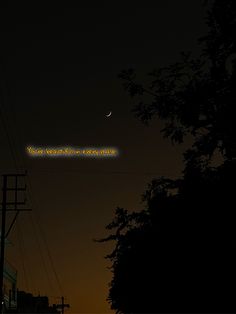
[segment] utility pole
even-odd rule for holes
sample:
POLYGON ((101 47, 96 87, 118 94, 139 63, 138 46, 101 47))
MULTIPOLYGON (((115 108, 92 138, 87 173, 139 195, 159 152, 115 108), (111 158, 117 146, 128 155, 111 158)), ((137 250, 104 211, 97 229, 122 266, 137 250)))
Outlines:
POLYGON ((26 173, 24 174, 7 174, 3 175, 3 185, 2 192, 3 190, 2 199, 2 208, 0 209, 2 212, 1 235, 0 259, 0 314, 4 313, 3 312, 4 306, 4 293, 3 289, 4 273, 4 268, 5 246, 5 241, 6 237, 10 232, 13 226, 20 211, 29 211, 32 209, 19 209, 18 210, 17 205, 24 205, 26 201, 25 199, 23 202, 19 202, 17 198, 17 192, 20 191, 26 191, 26 186, 20 189, 17 185, 17 181, 18 177, 25 177, 26 173), (14 218, 6 234, 6 219, 7 211, 16 211, 16 213, 14 218), (9 191, 14 191, 15 193, 14 202, 7 202, 7 192, 9 191), (8 181, 8 177, 15 177, 15 187, 11 188, 7 185, 8 181), (8 206, 9 204, 10 206, 14 205, 14 208, 10 207, 9 209, 8 206))
POLYGON ((61 300, 61 304, 56 304, 56 308, 61 309, 61 314, 64 314, 64 308, 68 308, 71 306, 69 304, 65 304, 64 302, 64 298, 62 295, 61 300))

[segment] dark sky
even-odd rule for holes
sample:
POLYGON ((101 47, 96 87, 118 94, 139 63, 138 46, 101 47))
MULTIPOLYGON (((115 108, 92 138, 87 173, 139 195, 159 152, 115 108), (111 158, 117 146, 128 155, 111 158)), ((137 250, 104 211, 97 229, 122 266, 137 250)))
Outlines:
MULTIPOLYGON (((18 167, 29 170, 33 214, 22 213, 18 221, 21 237, 16 227, 12 232, 10 239, 14 244, 7 249, 7 256, 18 269, 18 288, 55 297, 61 295, 44 243, 38 231, 38 244, 31 218, 31 214, 43 230, 67 302, 71 303, 70 313, 101 313, 111 312, 106 300, 111 275, 104 257, 112 246, 93 243, 92 239, 106 236, 104 226, 110 222, 117 205, 133 211, 142 209, 141 196, 151 179, 161 175, 175 177, 181 175, 183 146, 172 146, 160 136, 161 122, 155 119, 150 127, 146 127, 130 113, 135 101, 126 94, 117 75, 124 69, 132 67, 137 69, 141 78, 153 69, 179 60, 179 52, 184 51, 198 52, 197 39, 205 33, 204 12, 201 0, 162 0, 137 2, 132 0, 115 2, 110 1, 84 2, 75 7, 49 7, 40 5, 32 7, 7 7, 1 9, 1 82, 4 100, 1 104, 6 127, 2 120, 0 126, 1 162, 1 174, 7 171, 16 172, 13 154, 9 147, 7 139, 9 135, 18 167), (28 144, 37 146, 116 147, 120 152, 119 157, 108 159, 48 159, 33 159, 26 154, 25 149, 28 144), (106 114, 111 111, 113 116, 106 118, 106 114), (45 267, 50 274, 48 280, 45 267)), ((51 298, 52 302, 57 302, 56 298, 51 298)))

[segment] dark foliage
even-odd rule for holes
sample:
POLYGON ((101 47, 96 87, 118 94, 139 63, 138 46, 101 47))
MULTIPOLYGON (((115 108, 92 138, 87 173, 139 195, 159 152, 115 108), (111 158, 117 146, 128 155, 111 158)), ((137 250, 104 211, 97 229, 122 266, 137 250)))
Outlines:
POLYGON ((207 22, 209 29, 208 35, 199 40, 202 46, 202 54, 197 58, 192 58, 190 53, 182 53, 180 62, 152 71, 149 75, 151 81, 146 87, 142 84, 137 83, 135 71, 131 69, 123 71, 119 76, 123 80, 125 89, 129 91, 131 96, 137 96, 141 98, 140 102, 134 108, 134 114, 145 123, 149 123, 152 118, 156 115, 165 122, 165 127, 162 131, 165 137, 170 138, 173 142, 181 143, 187 134, 191 134, 196 139, 191 151, 199 160, 199 157, 210 159, 215 150, 219 150, 226 159, 236 158, 236 126, 234 116, 234 111, 236 99, 235 79, 236 43, 236 2, 232 0, 223 1, 215 0, 209 7, 207 22), (153 101, 145 102, 145 95, 150 95, 153 101))
POLYGON ((107 228, 112 234, 99 242, 115 240, 115 248, 111 254, 107 256, 112 262, 113 277, 108 298, 112 308, 121 313, 236 313, 235 297, 236 267, 235 189, 236 167, 236 126, 234 112, 236 100, 235 78, 236 40, 236 2, 232 0, 222 1, 207 1, 209 33, 200 40, 203 48, 201 56, 197 59, 192 58, 190 54, 182 54, 182 61, 150 73, 151 83, 147 88, 137 82, 134 70, 123 71, 120 76, 124 81, 124 85, 131 95, 141 97, 141 101, 134 109, 135 115, 147 124, 156 115, 165 122, 164 135, 175 143, 181 143, 187 134, 192 134, 195 144, 184 154, 186 165, 182 180, 173 180, 162 178, 152 181, 143 197, 145 208, 142 212, 128 213, 125 209, 117 208, 114 220, 107 228), (224 157, 221 165, 214 168, 210 163, 216 150, 224 157), (144 102, 146 94, 152 97, 152 102, 144 102))
POLYGON ((152 182, 144 197, 146 209, 139 213, 129 213, 123 209, 117 208, 115 222, 107 227, 115 233, 101 241, 116 240, 116 248, 108 257, 113 263, 113 279, 110 286, 109 300, 113 308, 119 313, 198 313, 220 313, 235 312, 235 306, 236 254, 235 209, 231 206, 234 202, 234 187, 230 182, 234 182, 236 174, 236 166, 234 162, 228 162, 217 169, 212 169, 203 174, 196 169, 195 173, 188 174, 184 179, 176 182, 169 181, 163 178, 152 182))

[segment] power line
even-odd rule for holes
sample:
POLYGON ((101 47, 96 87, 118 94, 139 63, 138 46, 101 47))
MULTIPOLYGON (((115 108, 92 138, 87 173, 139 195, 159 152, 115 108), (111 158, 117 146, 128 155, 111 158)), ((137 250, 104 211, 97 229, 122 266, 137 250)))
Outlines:
MULTIPOLYGON (((0 112, 1 119, 4 129, 5 133, 6 133, 8 145, 12 156, 13 161, 15 165, 15 168, 19 170, 17 159, 17 154, 15 149, 14 148, 14 144, 10 136, 7 125, 7 119, 5 119, 2 108, 4 107, 2 105, 0 112)), ((50 253, 49 248, 47 244, 46 240, 43 234, 41 227, 39 227, 39 229, 42 235, 43 239, 49 258, 51 264, 56 280, 59 287, 60 292, 62 292, 62 288, 60 284, 58 275, 55 269, 51 254, 50 253)), ((30 189, 28 194, 32 203, 33 198, 31 197, 32 193, 31 183, 30 182, 29 177, 25 177, 29 180, 28 181, 30 189)), ((19 135, 22 133, 18 130, 17 134, 19 135)), ((26 275, 25 266, 24 268, 24 272, 26 275)), ((17 121, 16 120, 15 126, 17 125, 17 121)), ((22 159, 23 164, 24 164, 24 160, 22 159)), ((23 253, 22 249, 21 252, 23 253)))
POLYGON ((25 263, 25 256, 24 241, 23 241, 21 232, 20 227, 17 220, 16 225, 17 235, 19 246, 20 259, 22 263, 23 272, 25 283, 25 285, 28 292, 29 290, 29 282, 26 270, 25 263))
POLYGON ((46 249, 53 272, 59 289, 60 294, 63 295, 64 295, 62 286, 60 282, 58 274, 55 268, 52 256, 50 252, 48 244, 43 230, 39 221, 38 217, 36 217, 36 223, 32 214, 32 218, 34 222, 34 224, 37 224, 39 230, 43 241, 46 249))
MULTIPOLYGON (((38 229, 41 235, 41 237, 43 240, 49 259, 51 265, 57 284, 60 291, 61 295, 63 295, 63 290, 59 280, 59 277, 56 271, 51 254, 47 243, 46 238, 42 229, 42 228, 39 223, 39 218, 36 219, 38 225, 38 229)), ((26 178, 28 189, 27 191, 31 202, 33 206, 38 208, 38 204, 33 196, 31 180, 30 182, 30 178, 29 174, 26 178)), ((14 158, 16 166, 17 166, 17 162, 16 159, 13 148, 12 151, 14 158)), ((31 217, 33 226, 35 227, 36 224, 35 223, 33 219, 33 214, 31 217)), ((22 135, 20 130, 19 129, 17 133, 18 135, 22 135)), ((25 166, 24 158, 22 158, 22 164, 24 164, 25 166)), ((9 142, 11 142, 11 140, 10 136, 8 136, 9 142)), ((15 126, 17 126, 17 122, 16 120, 15 126)), ((47 276, 49 280, 50 281, 49 277, 47 276)))
POLYGON ((32 213, 30 213, 30 217, 31 225, 33 228, 33 233, 35 237, 36 241, 39 251, 40 256, 45 273, 50 287, 50 290, 53 291, 52 283, 50 279, 50 278, 46 265, 45 260, 43 256, 42 250, 38 236, 36 228, 34 221, 32 217, 32 213))

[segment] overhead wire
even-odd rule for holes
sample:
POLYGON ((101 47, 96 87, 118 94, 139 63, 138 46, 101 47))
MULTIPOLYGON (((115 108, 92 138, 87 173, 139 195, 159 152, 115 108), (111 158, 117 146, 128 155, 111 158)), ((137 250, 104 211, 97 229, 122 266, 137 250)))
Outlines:
POLYGON ((53 260, 48 244, 43 230, 41 227, 41 225, 37 219, 36 221, 37 226, 38 224, 38 229, 40 230, 42 238, 43 241, 48 255, 51 266, 52 269, 58 286, 60 294, 63 295, 64 295, 64 291, 61 284, 58 273, 57 273, 53 260))
POLYGON ((25 282, 25 286, 28 292, 29 290, 30 292, 30 288, 28 276, 26 271, 25 260, 25 254, 24 241, 23 241, 21 232, 17 219, 16 224, 17 236, 19 240, 18 242, 19 244, 18 249, 19 247, 20 260, 22 264, 23 276, 23 278, 25 282))
POLYGON ((46 263, 43 255, 41 246, 37 231, 35 225, 35 224, 32 217, 32 213, 30 211, 29 216, 31 224, 32 227, 34 232, 33 233, 35 237, 37 245, 39 249, 39 252, 42 263, 46 276, 47 280, 49 284, 50 291, 53 291, 53 287, 52 284, 47 267, 46 268, 46 263))
MULTIPOLYGON (((18 164, 17 157, 17 153, 15 149, 14 148, 14 144, 9 133, 7 125, 7 120, 4 116, 3 105, 1 101, 0 103, 0 116, 1 120, 7 139, 8 144, 13 162, 15 167, 15 169, 19 171, 20 168, 18 164)), ((53 256, 49 255, 50 262, 53 266, 53 271, 55 275, 56 273, 56 281, 59 282, 59 279, 52 261, 52 257, 53 256)), ((43 264, 45 268, 46 275, 49 282, 50 287, 52 286, 51 282, 49 278, 48 273, 46 269, 45 262, 43 262, 43 264)), ((22 260, 23 266, 23 270, 25 278, 26 278, 26 269, 25 265, 24 260, 22 260)), ((20 248, 21 254, 21 258, 24 258, 23 249, 21 243, 21 250, 20 248)), ((19 231, 18 230, 19 240, 21 239, 23 241, 19 231)), ((28 280, 26 279, 26 286, 29 288, 28 280)), ((41 249, 39 249, 41 256, 42 259, 41 249)), ((30 192, 26 193, 29 195, 33 192, 30 192)), ((47 245, 47 252, 49 252, 49 249, 47 245)), ((32 198, 30 195, 31 202, 32 202, 32 198)), ((44 240, 44 244, 46 242, 45 238, 44 240)), ((3 100, 3 94, 1 94, 3 100)), ((19 131, 18 134, 19 136, 19 131)))
MULTIPOLYGON (((63 296, 63 291, 62 286, 59 279, 59 275, 58 275, 54 265, 53 259, 48 246, 42 227, 40 225, 38 216, 36 219, 36 223, 33 218, 33 215, 31 215, 31 220, 35 230, 35 226, 36 224, 37 222, 39 232, 41 235, 41 237, 45 246, 46 250, 51 266, 54 275, 60 292, 63 296)), ((33 206, 38 208, 38 204, 33 196, 31 180, 29 175, 26 176, 26 181, 28 186, 27 193, 33 206)), ((12 144, 11 144, 11 138, 9 134, 9 132, 6 133, 8 134, 8 141, 11 146, 11 150, 13 158, 15 163, 16 169, 20 169, 19 168, 17 164, 16 151, 15 152, 12 144)), ((52 287, 52 284, 49 278, 48 272, 46 269, 46 265, 44 260, 43 264, 45 268, 45 272, 49 282, 50 287, 52 287)), ((18 128, 18 133, 17 131, 18 136, 22 136, 20 128, 19 130, 18 128)), ((22 157, 21 161, 24 166, 25 164, 24 159, 22 157)), ((7 132, 7 130, 7 128, 6 123, 4 124, 7 132)), ((42 249, 39 249, 41 253, 41 257, 43 256, 41 250, 42 249)), ((17 121, 15 121, 15 126, 17 126, 17 121)), ((35 211, 34 212, 34 216, 36 216, 35 211)), ((37 241, 39 245, 39 241, 37 240, 37 241)), ((16 118, 15 116, 15 120, 17 120, 16 118)))

